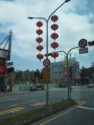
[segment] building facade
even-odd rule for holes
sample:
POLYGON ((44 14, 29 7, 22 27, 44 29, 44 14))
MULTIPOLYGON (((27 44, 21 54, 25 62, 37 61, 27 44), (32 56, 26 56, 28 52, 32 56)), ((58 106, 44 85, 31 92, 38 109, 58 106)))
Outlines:
POLYGON ((50 68, 50 70, 51 74, 50 72, 51 76, 51 82, 54 83, 58 83, 62 82, 63 78, 63 62, 53 62, 55 63, 51 63, 50 68))
POLYGON ((66 58, 65 60, 61 62, 57 62, 51 63, 50 68, 51 76, 50 76, 51 78, 51 82, 54 83, 62 83, 63 81, 67 81, 67 75, 70 80, 72 84, 77 84, 75 82, 76 80, 74 79, 77 79, 80 75, 79 62, 75 60, 77 59, 73 58, 71 59, 68 60, 68 64, 67 66, 67 62, 66 58))

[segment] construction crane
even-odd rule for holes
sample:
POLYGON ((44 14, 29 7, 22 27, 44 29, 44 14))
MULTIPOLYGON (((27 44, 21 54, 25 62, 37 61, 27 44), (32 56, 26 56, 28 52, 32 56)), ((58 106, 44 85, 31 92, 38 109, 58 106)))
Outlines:
MULTIPOLYGON (((9 35, 6 37, 5 38, 2 42, 0 42, 0 51, 3 51, 1 52, 5 54, 4 55, 7 55, 7 56, 3 58, 5 58, 8 60, 10 60, 11 55, 11 51, 12 37, 12 30, 10 30, 9 35), (1 48, 2 45, 4 47, 1 48), (7 47, 7 48, 6 49, 6 47, 7 47), (8 54, 6 54, 6 53, 7 53, 8 54)), ((2 59, 3 57, 3 55, 2 53, 1 57, 2 59)))

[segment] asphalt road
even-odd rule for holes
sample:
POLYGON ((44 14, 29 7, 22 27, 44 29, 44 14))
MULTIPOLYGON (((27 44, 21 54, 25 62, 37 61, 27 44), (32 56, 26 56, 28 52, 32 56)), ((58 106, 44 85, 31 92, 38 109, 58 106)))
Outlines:
MULTIPOLYGON (((81 98, 78 98, 78 95, 77 98, 78 105, 77 105, 66 110, 53 115, 53 116, 48 117, 33 124, 31 125, 94 125, 94 88, 89 89, 85 87, 86 88, 82 87, 80 89, 79 97, 81 98)), ((78 93, 76 89, 78 88, 76 88, 73 90, 77 92, 74 93, 76 94, 78 93)), ((75 98, 76 96, 77 95, 72 94, 74 95, 71 96, 75 98)))
MULTIPOLYGON (((46 91, 44 90, 45 91, 40 91, 32 92, 30 91, 23 93, 8 95, 7 94, 4 96, 0 96, 0 118, 6 117, 10 117, 10 115, 15 115, 15 114, 24 112, 28 110, 30 110, 43 106, 45 106, 46 102, 46 91)), ((88 107, 94 108, 94 96, 93 98, 94 92, 94 88, 87 88, 87 86, 74 86, 71 93, 71 98, 76 100, 77 101, 79 105, 83 104, 88 107)), ((53 88, 55 89, 50 89, 49 92, 49 104, 54 102, 59 101, 63 99, 67 99, 67 88, 53 88)))
POLYGON ((94 107, 93 109, 91 108, 87 109, 89 108, 85 107, 75 106, 77 107, 74 107, 65 111, 59 113, 50 117, 47 117, 47 118, 37 122, 31 125, 94 125, 94 107))

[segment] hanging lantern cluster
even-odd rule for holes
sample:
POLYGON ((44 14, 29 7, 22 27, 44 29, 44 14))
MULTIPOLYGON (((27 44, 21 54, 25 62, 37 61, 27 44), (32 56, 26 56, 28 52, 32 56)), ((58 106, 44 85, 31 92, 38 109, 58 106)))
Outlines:
POLYGON ((39 44, 42 42, 43 42, 43 38, 39 35, 43 34, 43 30, 39 28, 43 26, 43 23, 40 21, 39 20, 36 24, 38 28, 36 31, 37 35, 38 33, 38 38, 37 36, 36 41, 39 45, 35 48, 39 51, 39 55, 38 53, 37 56, 37 57, 40 61, 43 57, 43 54, 40 53, 43 49, 43 46, 39 44))
MULTIPOLYGON (((58 29, 58 25, 55 23, 51 25, 51 29, 55 32, 53 33, 51 34, 51 38, 55 41, 51 43, 51 47, 55 50, 59 45, 57 41, 56 43, 56 40, 59 36, 55 31, 58 29)), ((55 22, 58 20, 58 16, 54 15, 51 17, 51 19, 54 23, 55 22)), ((50 55, 55 59, 57 56, 58 58, 59 53, 58 55, 58 52, 54 52, 50 55)))

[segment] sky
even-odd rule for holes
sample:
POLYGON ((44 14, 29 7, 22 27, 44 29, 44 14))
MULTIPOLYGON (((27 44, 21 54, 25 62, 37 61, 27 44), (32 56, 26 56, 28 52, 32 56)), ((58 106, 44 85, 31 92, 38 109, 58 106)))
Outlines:
MULTIPOLYGON (((0 0, 0 41, 1 43, 8 34, 11 29, 13 33, 12 38, 11 60, 14 64, 15 70, 23 70, 23 71, 28 69, 31 70, 42 69, 43 67, 43 60, 46 58, 44 57, 41 61, 36 58, 36 55, 40 52, 35 48, 39 45, 36 41, 37 36, 38 38, 38 33, 37 35, 36 31, 38 28, 35 24, 39 21, 43 21, 43 26, 40 28, 43 30, 43 34, 40 36, 43 38, 43 42, 40 44, 44 47, 41 53, 44 54, 46 53, 46 24, 45 20, 39 19, 33 19, 31 20, 26 17, 42 17, 46 19, 48 19, 50 15, 51 14, 65 1, 63 0, 0 0)), ((54 51, 59 51, 61 50, 67 52, 72 48, 74 47, 78 47, 79 45, 78 44, 81 39, 85 39, 89 42, 94 41, 94 0, 71 0, 60 7, 53 15, 57 15, 58 17, 58 21, 54 22, 59 26, 59 28, 55 31, 59 36, 56 40, 57 43, 58 41, 59 47, 54 51)), ((84 66, 85 67, 89 67, 91 66, 91 62, 94 62, 94 46, 87 46, 89 52, 85 54, 79 54, 79 49, 75 49, 71 51, 71 58, 76 58, 76 60, 80 62, 80 67, 84 66)), ((55 50, 51 47, 51 43, 55 41, 51 38, 51 34, 55 32, 51 28, 51 24, 55 23, 49 19, 48 24, 49 28, 48 29, 48 52, 52 52, 55 50)), ((57 58, 55 60, 51 57, 49 57, 50 61, 53 62, 63 61, 65 56, 63 52, 61 52, 57 58)))

